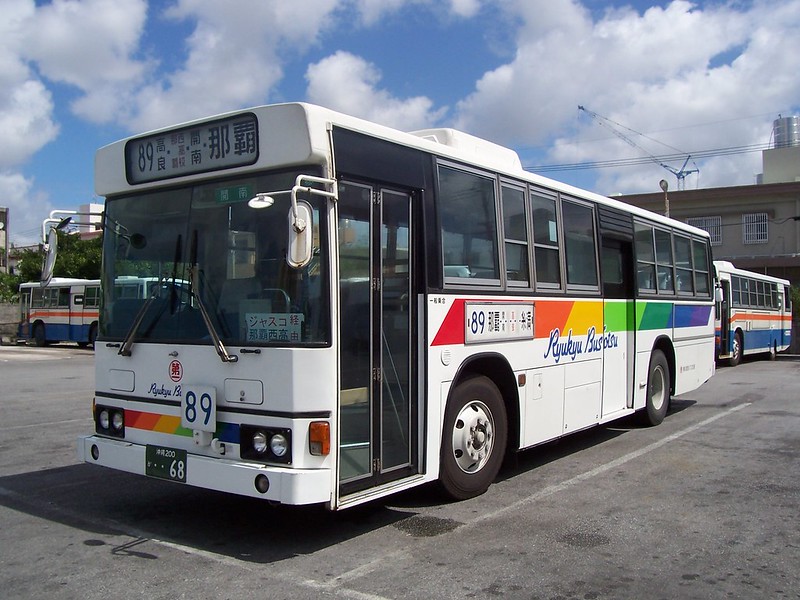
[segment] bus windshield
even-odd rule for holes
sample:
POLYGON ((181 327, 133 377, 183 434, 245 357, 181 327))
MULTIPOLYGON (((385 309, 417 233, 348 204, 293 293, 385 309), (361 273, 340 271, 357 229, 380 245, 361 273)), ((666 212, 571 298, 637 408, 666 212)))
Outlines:
POLYGON ((289 194, 276 194, 272 205, 263 209, 252 209, 247 202, 258 193, 291 189, 298 172, 293 171, 108 198, 106 203, 105 220, 101 338, 116 341, 132 337, 132 342, 170 342, 212 344, 212 334, 199 309, 205 308, 215 334, 227 345, 316 345, 329 343, 328 291, 326 282, 327 254, 320 248, 325 248, 324 199, 309 197, 313 221, 313 260, 301 269, 291 268, 286 260, 291 204, 289 194))

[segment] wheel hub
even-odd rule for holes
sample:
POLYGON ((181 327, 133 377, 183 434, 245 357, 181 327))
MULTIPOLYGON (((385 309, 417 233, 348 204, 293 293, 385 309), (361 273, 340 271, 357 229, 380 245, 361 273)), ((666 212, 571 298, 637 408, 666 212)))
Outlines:
POLYGON ((464 406, 456 418, 452 435, 452 443, 454 457, 459 468, 466 473, 474 473, 482 469, 488 460, 492 452, 494 435, 494 423, 491 413, 486 405, 479 401, 473 401, 464 406))

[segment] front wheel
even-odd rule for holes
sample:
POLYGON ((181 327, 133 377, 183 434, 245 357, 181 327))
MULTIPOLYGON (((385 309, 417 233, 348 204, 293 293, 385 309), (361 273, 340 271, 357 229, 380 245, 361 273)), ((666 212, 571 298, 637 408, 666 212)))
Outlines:
POLYGON ((43 347, 47 345, 47 343, 45 331, 45 327, 43 323, 39 322, 34 325, 33 329, 32 336, 34 343, 37 347, 43 347))
POLYGON ((670 376, 669 365, 663 352, 659 350, 654 350, 651 356, 646 395, 646 405, 641 414, 641 419, 644 424, 654 426, 660 424, 665 418, 670 402, 670 376))
POLYGON ((742 336, 740 332, 736 332, 733 339, 733 344, 732 349, 731 356, 729 360, 729 365, 733 367, 737 366, 741 362, 743 350, 743 343, 742 336))
POLYGON ((497 475, 506 449, 507 433, 507 415, 502 396, 493 382, 485 376, 476 376, 463 381, 452 391, 446 407, 440 459, 440 484, 447 495, 456 500, 464 500, 484 493, 497 475))

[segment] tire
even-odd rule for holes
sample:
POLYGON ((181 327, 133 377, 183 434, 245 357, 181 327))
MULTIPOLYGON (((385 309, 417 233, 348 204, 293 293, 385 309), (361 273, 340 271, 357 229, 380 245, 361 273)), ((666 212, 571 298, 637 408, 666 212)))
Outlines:
POLYGON ((463 381, 452 391, 446 407, 440 458, 440 485, 445 493, 454 500, 463 500, 483 494, 494 480, 500 468, 506 448, 508 426, 506 408, 499 390, 491 380, 484 376, 475 376, 463 381))
POLYGON ((661 350, 653 350, 651 357, 648 378, 645 409, 641 413, 641 420, 644 425, 651 426, 658 425, 665 419, 670 403, 670 376, 669 365, 664 354, 661 350))
POLYGON ((39 347, 43 347, 47 345, 44 323, 38 322, 33 326, 32 337, 35 346, 39 347))
POLYGON ((731 356, 729 360, 729 365, 733 367, 737 366, 741 362, 743 351, 743 343, 742 336, 740 332, 736 332, 733 339, 733 344, 731 356))

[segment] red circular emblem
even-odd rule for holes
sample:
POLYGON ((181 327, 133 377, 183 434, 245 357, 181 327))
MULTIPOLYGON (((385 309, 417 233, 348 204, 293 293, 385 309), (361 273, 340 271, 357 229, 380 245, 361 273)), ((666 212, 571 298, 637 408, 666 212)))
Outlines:
POLYGON ((183 368, 181 363, 177 360, 172 360, 169 366, 169 375, 172 381, 178 382, 182 379, 183 373, 183 368))

